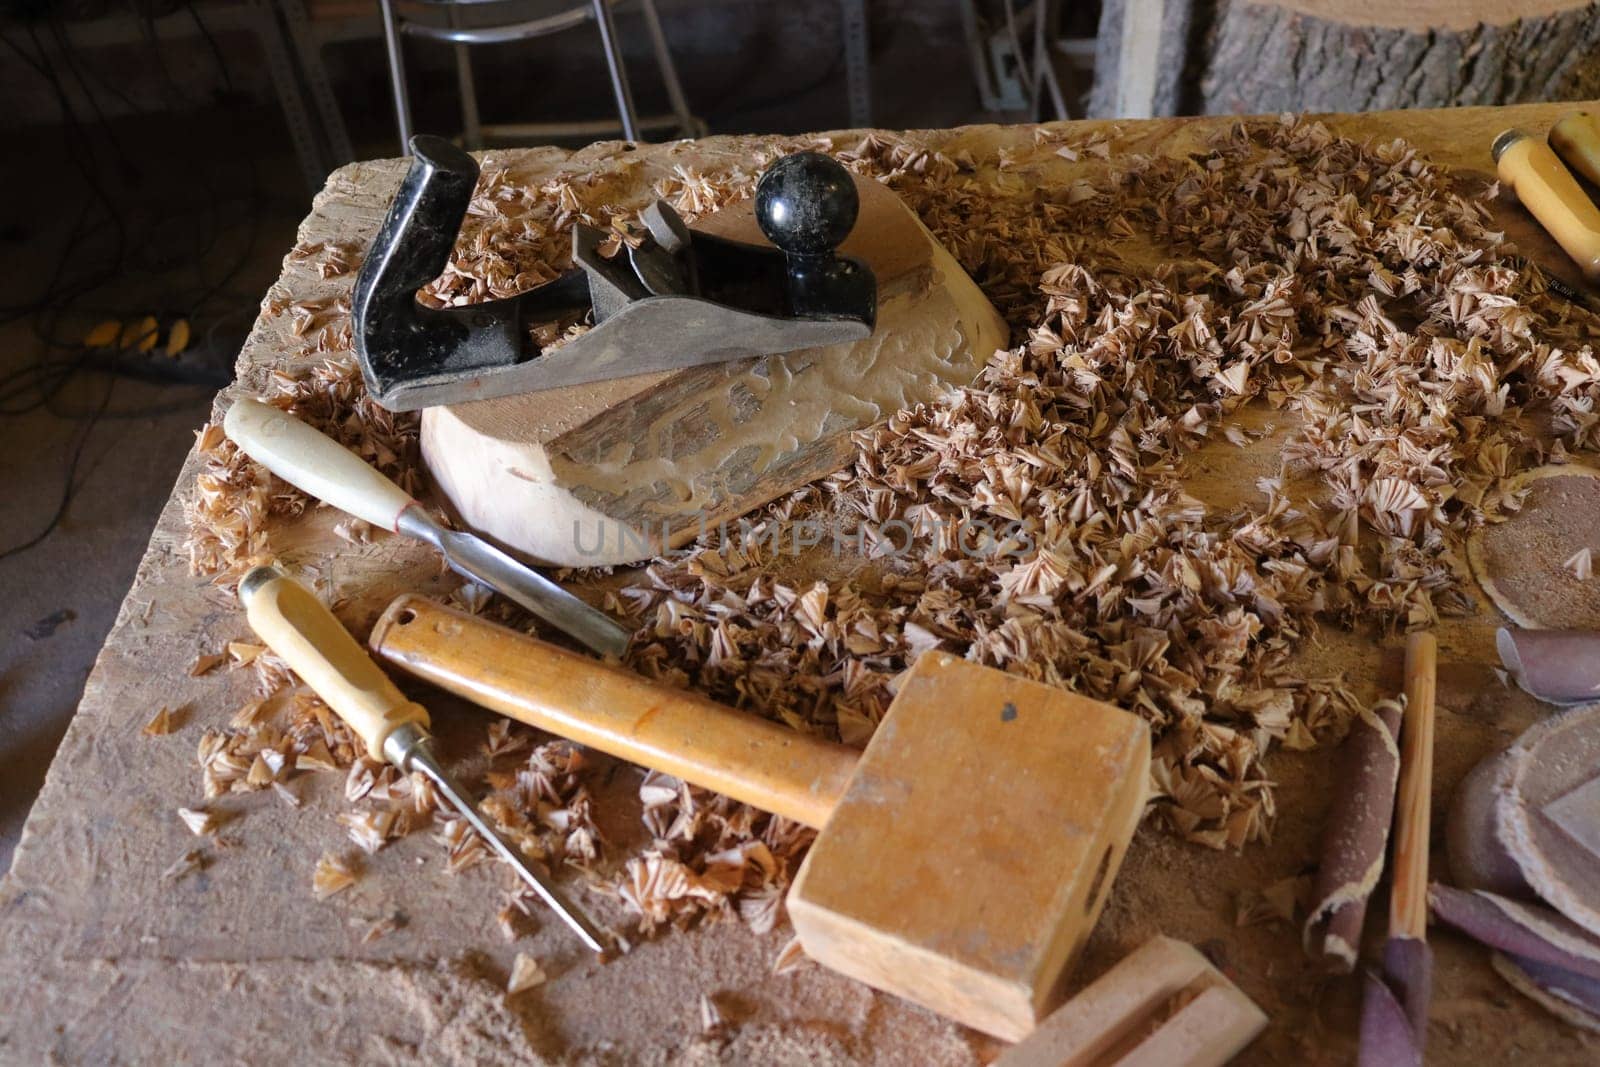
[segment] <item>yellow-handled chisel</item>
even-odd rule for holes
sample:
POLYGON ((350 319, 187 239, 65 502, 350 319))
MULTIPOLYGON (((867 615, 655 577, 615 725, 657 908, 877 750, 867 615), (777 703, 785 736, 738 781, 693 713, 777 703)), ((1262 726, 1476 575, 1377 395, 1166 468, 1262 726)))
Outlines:
POLYGON ((420 705, 407 699, 330 611, 310 591, 272 566, 253 568, 240 582, 239 593, 252 629, 359 735, 372 759, 390 763, 404 773, 418 772, 429 778, 448 803, 596 953, 607 952, 603 933, 517 850, 491 827, 465 791, 442 769, 430 745, 428 712, 420 705))

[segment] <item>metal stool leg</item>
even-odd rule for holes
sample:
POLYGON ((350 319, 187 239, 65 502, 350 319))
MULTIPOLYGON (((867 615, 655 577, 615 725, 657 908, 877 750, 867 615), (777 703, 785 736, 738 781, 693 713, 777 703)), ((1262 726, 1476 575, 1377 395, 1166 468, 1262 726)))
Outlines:
POLYGON ((625 139, 631 141, 638 141, 637 119, 624 65, 608 0, 593 0, 594 15, 600 32, 603 49, 605 53, 625 139))
POLYGON ((671 107, 685 136, 702 136, 704 132, 691 111, 682 88, 653 0, 639 0, 640 7, 669 99, 671 107))
POLYGON ((402 45, 396 14, 393 7, 394 0, 380 0, 380 4, 391 77, 391 84, 402 155, 409 155, 409 144, 412 134, 412 121, 407 90, 402 45))
MULTIPOLYGON (((475 150, 483 148, 482 124, 476 96, 473 72, 468 45, 457 43, 453 47, 456 66, 463 124, 462 140, 466 148, 475 150)), ((453 5, 448 8, 449 25, 457 28, 461 25, 460 9, 453 5)))
POLYGON ((1050 40, 1058 23, 1058 0, 1036 0, 1035 9, 1036 13, 1032 81, 1030 88, 1030 121, 1037 122, 1042 121, 1041 107, 1043 91, 1047 89, 1057 120, 1071 117, 1050 55, 1050 40))

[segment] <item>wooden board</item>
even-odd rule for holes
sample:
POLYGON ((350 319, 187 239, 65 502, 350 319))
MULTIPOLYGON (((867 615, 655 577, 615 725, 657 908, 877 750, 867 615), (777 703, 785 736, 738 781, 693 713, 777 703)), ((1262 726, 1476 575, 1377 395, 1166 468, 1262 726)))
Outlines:
MULTIPOLYGON (((841 251, 864 261, 878 278, 878 321, 873 335, 857 343, 625 378, 512 397, 425 409, 422 418, 422 454, 435 484, 467 524, 540 561, 570 566, 630 563, 649 558, 846 465, 855 453, 849 434, 973 380, 995 350, 1006 346, 1007 326, 976 286, 893 192, 873 180, 858 179, 861 215, 841 251)), ((731 239, 764 244, 748 200, 699 221, 695 228, 731 239)))
MULTIPOLYGON (((814 967, 775 977, 770 965, 788 930, 758 936, 736 921, 646 939, 613 965, 597 965, 550 920, 513 946, 500 939, 494 919, 511 876, 489 864, 449 876, 426 833, 402 840, 370 858, 360 884, 328 902, 311 900, 311 872, 322 850, 347 848, 338 775, 306 775, 297 810, 266 794, 230 797, 217 806, 237 814, 213 844, 197 841, 174 812, 200 799, 194 751, 201 728, 222 723, 252 692, 246 671, 189 678, 189 664, 247 632, 230 592, 186 571, 182 506, 199 467, 189 458, 55 760, 0 894, 0 1060, 19 1063, 214 1062, 697 1062, 973 1064, 994 1056, 995 1043, 814 967), (503 983, 515 952, 539 958, 551 981, 508 1002, 503 983), (167 739, 143 737, 140 727, 161 704, 181 709, 179 730, 167 739), (703 1038, 698 1013, 703 994, 730 1018, 726 1039, 703 1038), (199 847, 204 867, 179 880, 162 876, 174 860, 199 847), (407 924, 376 941, 362 939, 373 923, 399 913, 407 924)), ((1237 855, 1206 850, 1147 829, 1136 837, 1081 966, 1087 981, 1158 932, 1198 944, 1273 1020, 1242 1062, 1350 1063, 1359 999, 1355 986, 1322 979, 1305 964, 1294 929, 1237 922, 1240 896, 1311 869, 1332 783, 1332 761, 1324 751, 1274 755, 1279 813, 1271 840, 1237 855)), ((1482 949, 1438 931, 1432 1055, 1440 1062, 1593 1063, 1597 1046, 1510 991, 1486 964, 1482 949)), ((1455 785, 1475 763, 1539 716, 1539 706, 1494 682, 1493 612, 1442 626, 1435 806, 1441 818, 1455 785)), ((447 589, 431 552, 394 538, 354 546, 334 534, 335 515, 320 509, 271 530, 271 548, 291 564, 312 565, 339 591, 344 621, 363 631, 396 592, 447 589)), ((1566 108, 1555 105, 1331 117, 1334 131, 1357 138, 1407 137, 1428 157, 1489 182, 1488 142, 1506 125, 1543 129, 1566 108)), ((628 158, 641 190, 676 167, 748 166, 773 140, 721 137, 697 144, 492 153, 522 183, 615 168, 628 158)), ((392 159, 336 171, 301 230, 302 241, 370 241, 405 167, 392 159)), ((1070 184, 1077 165, 1036 146, 1032 126, 916 133, 915 143, 992 160, 1001 148, 1011 154, 1013 184, 1070 184)), ((274 372, 320 363, 283 315, 263 316, 252 332, 229 396, 261 392, 274 372)), ((1264 461, 1223 442, 1193 456, 1189 490, 1223 509, 1250 493, 1264 461)), ((1115 152, 1190 153, 1225 121, 1067 124, 1076 133, 1110 132, 1115 152)), ((1382 658, 1378 647, 1327 630, 1306 669, 1344 670, 1352 690, 1371 696, 1382 658)), ((622 767, 595 799, 604 832, 620 846, 639 840, 635 780, 622 767)), ((314 259, 289 258, 273 300, 332 299, 348 291, 350 275, 322 279, 314 259)), ((430 697, 449 760, 481 739, 486 716, 430 697)), ((1566 272, 1560 253, 1508 202, 1500 218, 1531 255, 1566 272)))

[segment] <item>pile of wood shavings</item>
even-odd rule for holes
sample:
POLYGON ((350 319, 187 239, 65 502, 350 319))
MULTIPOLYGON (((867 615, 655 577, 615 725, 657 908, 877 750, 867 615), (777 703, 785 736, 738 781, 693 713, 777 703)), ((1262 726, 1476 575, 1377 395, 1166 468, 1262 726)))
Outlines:
MULTIPOLYGON (((1235 848, 1268 832, 1273 800, 1262 761, 1275 742, 1306 749, 1352 710, 1349 695, 1333 683, 1297 677, 1290 659, 1321 620, 1407 627, 1469 609, 1458 552, 1464 532, 1497 497, 1498 478, 1547 454, 1523 415, 1543 414, 1558 452, 1594 444, 1594 318, 1552 300, 1502 251, 1486 209, 1403 144, 1356 145, 1313 123, 1239 125, 1201 158, 1136 160, 1084 194, 1077 183, 1048 208, 1076 223, 1071 241, 1040 234, 1038 203, 992 195, 968 181, 889 176, 981 283, 1032 269, 1043 308, 1020 347, 997 356, 974 387, 863 434, 855 468, 787 501, 775 522, 829 513, 858 516, 867 544, 891 520, 915 531, 909 566, 891 569, 881 580, 787 585, 768 576, 775 560, 760 537, 703 542, 684 559, 657 563, 619 602, 654 614, 650 643, 634 654, 649 670, 792 723, 861 742, 891 702, 895 677, 923 650, 937 647, 1138 710, 1156 730, 1156 817, 1193 842, 1235 848), (1253 397, 1299 418, 1279 477, 1261 482, 1262 503, 1219 515, 1184 491, 1184 458, 1253 397), (1018 534, 983 554, 953 544, 948 532, 974 522, 1018 534), (1042 259, 1020 267, 995 247, 1006 242, 1042 259), (1121 210, 1099 224, 1074 204, 1121 210), (1290 495, 1290 475, 1311 476, 1310 492, 1290 495)), ((904 146, 881 136, 845 158, 893 164, 904 146)))
MULTIPOLYGON (((753 537, 716 537, 655 561, 612 601, 645 625, 631 657, 634 668, 807 730, 863 744, 887 708, 897 675, 922 651, 936 647, 1114 702, 1143 714, 1156 731, 1156 818, 1190 840, 1236 848, 1267 833, 1274 808, 1262 762, 1273 744, 1310 749, 1351 712, 1353 699, 1333 682, 1297 677, 1290 659, 1321 622, 1403 628, 1468 608, 1457 552, 1464 530, 1491 508, 1516 506, 1496 488, 1507 472, 1595 444, 1593 318, 1550 299, 1487 227, 1486 190, 1464 191, 1400 142, 1363 145, 1335 137, 1319 123, 1245 123, 1189 159, 1116 157, 1104 136, 1085 140, 1042 128, 1033 147, 975 160, 878 133, 848 144, 776 142, 751 165, 700 174, 681 167, 654 188, 690 218, 750 195, 762 161, 798 147, 822 147, 899 191, 1026 340, 995 358, 975 386, 863 434, 856 466, 767 509, 753 537), (1244 440, 1224 419, 1253 399, 1299 423, 1258 503, 1216 513, 1184 491, 1185 457, 1212 436, 1244 440), (857 524, 874 557, 847 578, 799 580, 765 535, 819 515, 857 524), (981 553, 952 544, 947 532, 966 519, 1015 533, 981 553), (1085 177, 1063 185, 1027 173, 1050 155, 1079 163, 1085 177), (891 519, 913 531, 909 551, 873 540, 891 519)), ((809 836, 793 825, 651 774, 640 787, 652 843, 609 882, 648 927, 719 909, 767 926, 809 836)), ((632 161, 589 178, 569 175, 534 191, 487 166, 453 268, 430 289, 441 305, 512 294, 565 266, 569 224, 580 218, 627 238, 641 195, 621 191, 632 161)), ((243 555, 262 551, 266 515, 291 513, 304 502, 212 444, 211 501, 194 513, 198 570, 235 572, 243 555)), ((285 389, 292 405, 331 396, 323 414, 348 442, 411 432, 365 400, 348 364, 330 363, 324 380, 285 389)))

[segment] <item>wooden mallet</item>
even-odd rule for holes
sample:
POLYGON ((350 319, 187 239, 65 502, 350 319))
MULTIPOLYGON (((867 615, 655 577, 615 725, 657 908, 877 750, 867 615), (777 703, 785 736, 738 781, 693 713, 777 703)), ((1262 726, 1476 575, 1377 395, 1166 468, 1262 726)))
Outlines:
POLYGON ((370 636, 372 650, 393 664, 498 713, 822 830, 788 892, 788 910, 805 952, 822 964, 1001 1038, 1019 1040, 1059 1003, 1069 968, 1097 918, 1147 798, 1151 737, 1143 719, 1108 705, 937 652, 924 653, 901 682, 896 697, 864 752, 787 728, 419 598, 405 595, 391 605, 370 636))

